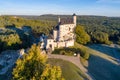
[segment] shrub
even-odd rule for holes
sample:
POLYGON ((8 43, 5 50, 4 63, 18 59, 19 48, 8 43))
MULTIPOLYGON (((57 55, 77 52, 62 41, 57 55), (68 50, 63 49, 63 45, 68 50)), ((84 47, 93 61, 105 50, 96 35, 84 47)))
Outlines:
POLYGON ((80 51, 81 57, 82 57, 87 60, 88 58, 89 60, 89 54, 86 49, 80 49, 80 51))
POLYGON ((81 56, 82 57, 87 60, 89 58, 89 54, 86 49, 82 48, 76 48, 72 47, 74 48, 64 48, 56 49, 51 53, 56 54, 65 55, 69 56, 73 56, 75 52, 76 53, 78 54, 79 52, 81 56))
POLYGON ((78 25, 75 30, 76 36, 76 42, 78 42, 80 44, 88 44, 86 43, 90 42, 90 37, 87 33, 87 31, 86 33, 83 27, 83 26, 78 25))

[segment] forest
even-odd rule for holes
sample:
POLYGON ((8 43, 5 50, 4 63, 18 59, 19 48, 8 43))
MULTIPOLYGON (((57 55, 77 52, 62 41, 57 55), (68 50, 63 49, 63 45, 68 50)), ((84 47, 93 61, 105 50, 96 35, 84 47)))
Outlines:
MULTIPOLYGON (((109 44, 113 43, 120 44, 120 17, 115 17, 99 16, 83 15, 77 15, 77 24, 82 25, 87 33, 88 33, 91 38, 91 41, 89 42, 94 43, 100 43, 109 44)), ((19 16, 25 18, 25 19, 36 20, 43 20, 56 21, 58 20, 58 16, 62 18, 65 17, 63 18, 71 17, 72 19, 71 15, 60 15, 46 14, 47 15, 35 16, 19 16)))
MULTIPOLYGON (((50 33, 51 33, 51 31, 57 24, 57 20, 58 16, 63 17, 71 17, 72 19, 71 15, 50 15, 32 16, 18 16, 12 15, 8 16, 8 15, 6 16, 0 16, 0 51, 2 51, 8 49, 12 49, 25 48, 30 47, 31 43, 32 45, 31 41, 34 42, 32 39, 34 35, 34 37, 38 37, 43 33, 47 35, 50 33), (29 29, 32 31, 28 32, 28 33, 22 30, 25 27, 31 28, 29 29)), ((90 43, 97 43, 108 44, 115 43, 120 44, 120 18, 118 17, 114 17, 96 16, 79 16, 78 14, 77 18, 77 22, 78 26, 76 28, 75 32, 77 36, 76 37, 76 42, 78 42, 80 44, 85 44, 83 45, 90 43)))
POLYGON ((27 48, 31 46, 34 42, 35 43, 34 39, 34 35, 36 37, 40 36, 41 33, 43 33, 47 35, 48 35, 50 31, 55 24, 55 22, 51 21, 46 21, 34 20, 30 20, 19 17, 9 16, 0 16, 0 52, 5 50, 12 49, 14 50, 15 49, 27 48))

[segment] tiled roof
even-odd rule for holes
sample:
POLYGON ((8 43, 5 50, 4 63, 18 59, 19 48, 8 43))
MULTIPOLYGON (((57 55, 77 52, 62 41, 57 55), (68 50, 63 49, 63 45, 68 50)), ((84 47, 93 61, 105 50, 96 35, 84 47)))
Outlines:
POLYGON ((60 21, 60 23, 61 25, 66 24, 73 24, 73 19, 71 18, 62 18, 60 21))

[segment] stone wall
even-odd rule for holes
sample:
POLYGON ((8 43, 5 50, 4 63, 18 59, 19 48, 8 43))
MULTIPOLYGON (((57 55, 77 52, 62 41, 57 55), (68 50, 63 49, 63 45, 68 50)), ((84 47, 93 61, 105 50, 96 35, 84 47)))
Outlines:
POLYGON ((57 42, 57 46, 58 48, 63 47, 65 47, 65 42, 57 42))
POLYGON ((46 49, 52 48, 50 49, 54 50, 54 40, 52 39, 47 39, 47 42, 46 49))
POLYGON ((58 33, 58 31, 57 30, 53 30, 53 33, 54 41, 57 41, 58 33))
POLYGON ((71 41, 66 41, 66 46, 64 47, 74 46, 74 40, 69 40, 71 41))
POLYGON ((59 41, 63 41, 64 40, 64 36, 67 35, 69 34, 67 33, 70 33, 74 32, 75 24, 63 24, 65 25, 60 25, 59 33, 58 37, 59 35, 59 41))

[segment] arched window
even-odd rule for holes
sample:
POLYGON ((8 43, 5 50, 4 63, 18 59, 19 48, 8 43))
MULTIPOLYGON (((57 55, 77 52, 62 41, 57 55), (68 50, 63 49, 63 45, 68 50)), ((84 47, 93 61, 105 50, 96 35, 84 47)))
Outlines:
POLYGON ((69 28, 69 32, 71 29, 72 28, 69 28))

